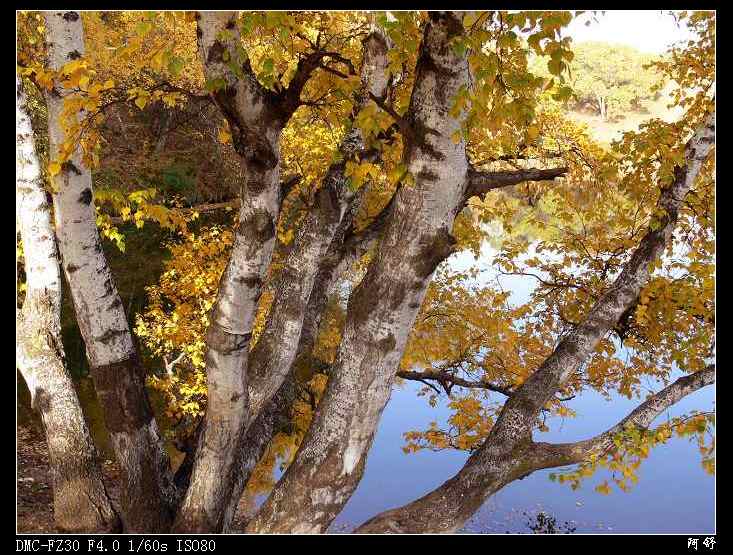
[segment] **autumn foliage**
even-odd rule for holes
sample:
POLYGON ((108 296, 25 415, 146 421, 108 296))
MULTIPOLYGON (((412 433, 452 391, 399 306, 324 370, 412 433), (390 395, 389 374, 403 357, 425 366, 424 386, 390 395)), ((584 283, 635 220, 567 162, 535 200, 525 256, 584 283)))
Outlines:
MULTIPOLYGON (((602 44, 577 48, 560 32, 575 17, 572 12, 469 12, 451 49, 466 58, 473 82, 450 100, 450 116, 461 122, 452 142, 465 141, 467 158, 477 172, 510 172, 538 168, 567 168, 559 179, 529 180, 471 195, 452 228, 453 250, 474 261, 463 267, 449 257, 434 274, 396 369, 397 379, 422 382, 418 402, 435 403, 445 396, 451 417, 422 430, 405 430, 403 450, 478 450, 489 437, 507 399, 514 394, 612 286, 647 232, 661 227, 667 215, 657 206, 661 194, 684 164, 687 141, 714 106, 715 18, 712 12, 677 13, 697 35, 691 42, 674 46, 666 56, 648 60, 631 92, 610 81, 601 84, 594 72, 617 73, 602 44), (649 98, 672 82, 672 102, 684 108, 684 117, 675 121, 650 120, 608 147, 598 143, 584 126, 567 117, 568 102, 597 102, 603 115, 628 109, 640 98, 649 98), (518 302, 480 267, 488 249, 494 275, 521 277, 534 285, 527 299, 518 302)), ((145 309, 129 317, 135 337, 154 364, 146 369, 146 385, 162 403, 162 415, 172 423, 165 439, 176 445, 193 441, 207 406, 206 352, 210 318, 233 247, 242 170, 230 124, 209 102, 227 83, 205 78, 197 50, 194 12, 84 12, 85 53, 53 73, 44 62, 44 19, 38 12, 19 13, 18 70, 33 98, 40 99, 58 83, 66 90, 62 123, 66 136, 55 157, 49 159, 43 130, 38 132, 46 187, 57 192, 57 179, 77 147, 93 174, 98 229, 117 249, 125 251, 125 230, 153 225, 165 230, 167 252, 159 278, 145 287, 145 309)), ((298 106, 280 136, 280 173, 291 185, 284 191, 272 260, 265 271, 249 346, 252 352, 265 328, 288 255, 332 165, 343 162, 348 187, 363 198, 354 219, 354 236, 377 225, 399 187, 417 187, 421 177, 409 173, 404 162, 405 128, 427 14, 420 12, 243 12, 237 22, 242 43, 221 58, 238 75, 245 59, 262 90, 281 94, 299 75, 299 63, 318 48, 331 52, 304 85, 298 106), (362 39, 374 24, 388 37, 388 94, 355 110, 361 83, 362 39), (341 141, 355 127, 377 156, 345 156, 341 141)), ((546 432, 548 416, 575 417, 566 402, 588 390, 645 401, 647 377, 668 383, 678 376, 703 371, 715 357, 715 164, 711 156, 681 206, 673 236, 634 303, 540 411, 533 429, 546 432)), ((341 342, 351 294, 380 253, 376 241, 362 250, 333 286, 310 357, 298 360, 298 394, 289 407, 291 426, 275 432, 248 483, 250 492, 267 493, 274 486, 273 467, 292 463, 328 385, 341 342)), ((697 411, 643 430, 631 425, 615 434, 610 448, 550 477, 576 488, 601 466, 613 471, 613 484, 625 491, 637 482, 636 470, 652 449, 675 435, 696 440, 706 472, 714 472, 714 413, 697 411)), ((34 122, 44 122, 44 104, 38 99, 34 122)), ((605 481, 596 491, 609 494, 612 485, 605 481)))

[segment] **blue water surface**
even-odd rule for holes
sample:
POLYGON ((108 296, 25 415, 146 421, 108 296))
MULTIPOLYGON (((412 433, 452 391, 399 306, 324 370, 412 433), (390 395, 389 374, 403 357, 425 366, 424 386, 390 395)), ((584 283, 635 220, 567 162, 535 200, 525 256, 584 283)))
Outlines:
MULTIPOLYGON (((527 521, 542 510, 555 517, 560 525, 567 520, 579 532, 614 533, 713 533, 715 529, 715 478, 703 470, 697 444, 686 438, 673 437, 665 444, 654 449, 638 470, 639 483, 626 493, 614 487, 611 495, 602 495, 594 491, 595 486, 610 478, 610 472, 603 469, 584 481, 580 489, 573 491, 568 484, 553 483, 548 476, 553 470, 538 471, 522 480, 515 481, 489 499, 466 527, 465 532, 528 532, 527 521)), ((343 511, 332 525, 331 531, 347 531, 382 511, 403 505, 427 493, 458 472, 468 457, 468 453, 449 450, 437 452, 428 451, 406 454, 402 451, 404 431, 427 429, 433 420, 443 424, 450 415, 445 396, 433 409, 424 398, 416 395, 423 385, 414 381, 395 386, 383 414, 367 463, 363 480, 343 511)), ((577 413, 575 418, 548 419, 549 433, 535 432, 535 441, 567 442, 589 438, 611 427, 643 401, 614 395, 608 400, 595 391, 587 391, 565 404, 577 413)), ((477 285, 496 284, 511 293, 510 300, 516 304, 526 303, 536 283, 532 277, 498 276, 491 263, 495 251, 485 244, 478 259, 465 252, 454 255, 449 262, 452 269, 458 271, 471 267, 480 269, 477 285)), ((656 425, 671 417, 695 410, 714 411, 715 387, 709 386, 688 396, 657 418, 656 425)), ((643 384, 649 392, 659 390, 665 385, 648 379, 643 384)), ((683 374, 677 373, 672 380, 683 374)))
MULTIPOLYGON (((704 471, 696 442, 674 436, 665 444, 653 449, 636 472, 640 481, 625 493, 612 485, 612 494, 603 495, 594 491, 595 486, 607 480, 612 484, 610 472, 600 468, 594 476, 585 479, 579 490, 572 490, 569 485, 551 481, 548 475, 558 469, 540 471, 510 484, 489 499, 462 531, 468 533, 529 533, 528 521, 542 511, 553 516, 561 528, 565 522, 578 533, 656 533, 711 534, 715 532, 715 478, 704 471)), ((331 533, 347 532, 380 512, 406 504, 433 490, 460 470, 469 453, 450 450, 436 452, 425 450, 405 455, 403 432, 427 429, 434 420, 443 425, 451 414, 446 396, 442 396, 434 408, 429 405, 426 398, 417 395, 424 384, 406 381, 394 387, 389 401, 384 410, 367 462, 363 478, 354 494, 330 528, 331 533)), ((550 442, 568 442, 586 439, 606 430, 620 420, 644 400, 613 395, 608 399, 591 389, 564 404, 577 414, 572 418, 548 418, 549 433, 535 432, 534 440, 550 442)), ((468 253, 458 253, 449 260, 452 270, 459 271, 472 267, 481 270, 476 285, 494 284, 511 293, 510 301, 516 304, 527 302, 535 284, 533 278, 514 276, 498 276, 491 263, 495 251, 485 244, 478 260, 468 253)), ((657 418, 655 424, 693 410, 714 411, 715 387, 708 386, 686 397, 657 418)), ((643 383, 647 392, 659 391, 665 385, 647 378, 643 383)), ((278 479, 282 473, 277 467, 274 473, 278 479)), ((669 378, 673 380, 683 374, 678 372, 669 378)))
MULTIPOLYGON (((625 493, 615 488, 608 497, 595 492, 594 487, 611 476, 602 469, 582 483, 581 489, 573 491, 568 485, 549 481, 550 470, 540 471, 509 485, 492 497, 466 527, 466 532, 528 532, 528 516, 544 511, 554 516, 558 522, 572 521, 578 532, 617 533, 657 533, 666 532, 707 534, 715 531, 714 478, 702 469, 696 443, 675 436, 666 444, 655 448, 638 469, 639 483, 625 493)), ((434 408, 416 394, 422 384, 407 383, 394 389, 384 413, 368 459, 362 482, 332 527, 332 531, 346 531, 382 511, 405 504, 427 493, 458 472, 468 457, 467 453, 449 450, 437 452, 425 451, 407 454, 402 451, 404 431, 427 428, 431 421, 443 422, 451 414, 444 399, 434 408)), ((564 442, 584 439, 607 429, 634 408, 640 401, 617 397, 609 401, 596 392, 588 392, 566 404, 577 413, 576 418, 548 420, 551 432, 535 434, 535 440, 564 442)), ((669 411, 670 416, 682 414, 692 409, 709 410, 713 408, 714 388, 707 387, 685 398, 669 411)), ((657 421, 668 418, 665 413, 657 421)))

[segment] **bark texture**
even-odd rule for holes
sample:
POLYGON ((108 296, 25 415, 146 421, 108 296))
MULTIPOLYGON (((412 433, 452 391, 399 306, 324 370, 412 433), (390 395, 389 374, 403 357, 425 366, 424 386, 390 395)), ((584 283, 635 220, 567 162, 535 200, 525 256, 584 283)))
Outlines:
POLYGON ((679 208, 715 142, 715 115, 713 111, 705 120, 686 145, 684 165, 676 168, 674 182, 662 190, 657 205, 666 212, 660 227, 648 231, 611 287, 601 296, 581 323, 559 343, 553 352, 507 401, 484 444, 471 456, 458 474, 427 495, 403 507, 382 513, 358 529, 365 532, 453 532, 461 528, 489 496, 510 482, 532 470, 534 446, 530 436, 538 413, 563 384, 581 365, 636 298, 649 277, 650 267, 661 255, 672 236, 679 208))
MULTIPOLYGON (((265 330, 246 360, 248 399, 247 413, 239 423, 239 437, 235 446, 233 467, 227 485, 230 497, 222 524, 222 529, 227 529, 233 518, 235 509, 251 471, 272 436, 273 420, 289 414, 295 380, 284 386, 280 392, 278 402, 285 402, 284 406, 270 410, 258 423, 257 418, 263 408, 277 392, 290 369, 296 354, 304 318, 321 260, 338 231, 345 216, 352 216, 358 206, 354 202, 357 195, 348 187, 345 175, 345 160, 330 167, 320 189, 316 192, 313 204, 298 231, 279 276, 273 305, 270 309, 265 330), (251 422, 257 422, 257 427, 264 436, 255 440, 244 436, 251 422)), ((356 104, 355 113, 370 101, 369 94, 383 95, 386 90, 386 40, 379 33, 372 33, 364 40, 364 61, 362 65, 362 78, 365 84, 356 104)), ((359 128, 352 128, 341 145, 341 152, 348 158, 355 155, 364 156, 366 148, 359 128)), ((253 316, 256 305, 251 307, 253 316)), ((239 313, 245 313, 241 307, 239 313)))
MULTIPOLYGON (((284 264, 265 330, 250 355, 250 410, 253 418, 259 413, 262 407, 273 395, 290 369, 296 354, 308 304, 320 266, 320 261, 335 238, 344 219, 348 215, 350 222, 359 205, 354 200, 363 196, 357 195, 347 185, 344 159, 330 167, 320 189, 316 193, 314 202, 299 230, 284 264)), ((382 96, 386 93, 387 77, 387 48, 386 39, 374 31, 364 40, 364 56, 362 76, 365 85, 354 110, 355 114, 369 102, 369 94, 382 96)), ((340 150, 345 159, 366 156, 366 146, 358 128, 354 126, 341 143, 340 150)))
MULTIPOLYGON (((292 425, 292 408, 302 389, 317 370, 326 369, 312 354, 323 313, 326 308, 328 300, 335 292, 341 280, 343 271, 365 252, 365 247, 373 240, 370 233, 353 243, 351 248, 334 238, 326 256, 322 259, 306 311, 296 355, 289 372, 275 394, 263 408, 248 429, 241 446, 242 460, 242 483, 246 485, 256 465, 264 455, 267 447, 274 436, 281 431, 290 432, 292 425)), ((340 226, 348 227, 345 217, 340 226)), ((251 354, 256 354, 256 347, 251 354)), ((339 236, 338 229, 335 236, 339 236)))
POLYGON ((235 149, 244 161, 245 180, 241 192, 242 200, 232 253, 221 281, 207 336, 206 366, 208 389, 208 401, 203 430, 200 437, 189 487, 173 528, 193 532, 220 532, 231 520, 239 498, 235 495, 240 477, 239 446, 250 418, 247 382, 249 345, 254 319, 263 281, 275 243, 275 232, 280 204, 280 185, 279 145, 280 135, 288 116, 282 113, 273 94, 259 84, 247 61, 241 61, 240 75, 235 74, 224 60, 226 51, 235 60, 240 39, 236 22, 237 12, 200 12, 198 21, 199 51, 208 81, 225 83, 213 93, 213 98, 228 121, 235 149))
POLYGON ((61 278, 55 237, 27 108, 27 99, 20 81, 16 76, 17 101, 16 108, 16 198, 17 214, 24 251, 27 285, 25 301, 16 321, 16 363, 31 393, 32 405, 41 415, 49 451, 54 499, 54 518, 58 527, 69 532, 117 532, 121 524, 104 487, 98 455, 85 420, 73 382, 65 366, 60 324, 61 302, 61 278))
POLYGON ((359 483, 377 423, 388 398, 393 378, 411 328, 435 268, 452 250, 453 240, 450 233, 457 208, 462 204, 468 166, 463 142, 455 144, 450 137, 460 124, 448 114, 451 100, 460 87, 469 80, 466 57, 455 54, 448 43, 463 30, 460 17, 450 13, 432 13, 425 31, 410 108, 412 133, 407 137, 405 160, 408 169, 416 178, 415 186, 402 188, 398 191, 379 244, 380 257, 375 260, 351 299, 342 343, 333 368, 328 389, 317 410, 313 424, 297 456, 265 504, 247 527, 250 532, 324 532, 343 507, 359 483))
MULTIPOLYGON (((56 191, 53 196, 56 231, 65 274, 70 287, 78 322, 85 344, 95 388, 104 412, 105 421, 122 474, 122 491, 123 519, 126 530, 132 532, 166 531, 172 518, 171 510, 175 495, 169 463, 148 399, 144 383, 144 371, 139 361, 122 303, 103 252, 97 227, 90 170, 83 166, 78 148, 54 178, 56 191)), ((50 68, 57 70, 84 51, 83 31, 81 17, 76 11, 45 11, 50 68)), ((51 157, 55 159, 65 138, 62 117, 65 92, 57 81, 53 90, 46 95, 49 117, 49 136, 51 157)))
POLYGON ((557 167, 559 168, 514 170, 486 172, 478 171, 472 168, 469 170, 468 183, 466 191, 466 199, 475 196, 484 196, 489 190, 511 186, 526 181, 535 181, 552 180, 556 178, 564 176, 568 171, 568 167, 557 167))
MULTIPOLYGON (((321 262, 306 312, 295 359, 290 370, 277 391, 264 406, 248 428, 240 446, 241 468, 241 485, 246 485, 256 465, 262 458, 272 438, 279 432, 290 432, 292 425, 292 407, 300 392, 319 366, 318 361, 313 359, 312 352, 323 312, 330 294, 334 292, 341 280, 343 270, 348 267, 365 252, 365 247, 373 239, 369 233, 362 241, 354 242, 353 248, 346 247, 335 239, 328 251, 334 256, 325 255, 321 262)), ((188 486, 193 459, 188 454, 182 465, 176 473, 176 483, 183 491, 188 486)), ((250 352, 250 356, 254 358, 257 348, 250 352)), ((338 228, 345 224, 344 218, 338 228)))

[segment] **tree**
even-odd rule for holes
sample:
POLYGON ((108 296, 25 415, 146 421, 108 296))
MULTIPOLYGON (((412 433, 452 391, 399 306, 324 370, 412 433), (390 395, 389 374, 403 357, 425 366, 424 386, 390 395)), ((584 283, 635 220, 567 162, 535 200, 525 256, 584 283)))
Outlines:
MULTIPOLYGON (((82 18, 75 12, 45 12, 49 64, 24 59, 21 70, 46 92, 56 235, 95 383, 123 472, 123 523, 127 531, 219 532, 230 528, 241 493, 278 448, 291 459, 288 469, 247 526, 247 532, 325 531, 357 488, 381 414, 396 378, 418 380, 436 392, 468 391, 454 400, 454 431, 417 434, 413 446, 470 448, 474 454, 456 476, 420 500, 371 519, 358 530, 375 532, 450 531, 459 529, 489 495, 536 469, 577 464, 583 477, 600 461, 649 443, 644 430, 665 407, 715 380, 710 362, 711 304, 691 298, 697 279, 709 294, 715 113, 709 87, 700 91, 686 118, 677 124, 652 123, 606 153, 564 119, 550 97, 565 98, 568 90, 528 71, 529 52, 551 56, 553 78, 563 80, 572 52, 558 31, 573 18, 568 12, 489 12, 405 13, 141 13, 123 49, 136 60, 132 68, 115 68, 119 60, 85 57, 82 18), (186 457, 174 475, 148 401, 143 368, 101 246, 90 170, 98 164, 104 120, 112 106, 130 102, 140 109, 157 102, 175 104, 202 97, 201 86, 222 117, 219 138, 230 145, 243 171, 235 224, 190 232, 185 211, 154 206, 138 195, 141 213, 177 232, 161 282, 150 290, 150 308, 136 320, 135 331, 154 355, 165 357, 165 374, 147 377, 152 386, 167 393, 172 415, 189 420, 186 457), (531 440, 543 412, 563 410, 562 399, 588 386, 635 391, 632 377, 653 372, 641 360, 620 369, 609 345, 612 332, 637 342, 631 348, 662 365, 658 375, 667 376, 673 362, 689 373, 646 400, 621 423, 597 437, 575 444, 548 445, 531 440), (513 308, 499 291, 467 289, 464 277, 435 271, 456 249, 475 249, 488 234, 485 222, 498 222, 510 233, 497 262, 508 273, 534 274, 543 286, 529 306, 513 308), (176 42, 161 42, 161 35, 189 40, 195 28, 203 84, 180 72, 176 42), (691 247, 684 280, 672 279, 661 255, 682 242, 691 247), (666 311, 677 324, 670 330, 654 328, 644 311, 666 311), (507 397, 490 415, 474 391, 507 397), (528 260, 527 233, 545 238, 528 260), (687 339, 684 351, 673 347, 668 334, 687 339), (518 223, 526 233, 511 234, 518 223)), ((715 19, 694 15, 703 39, 715 19)), ((114 237, 110 216, 98 218, 105 235, 114 237)), ((698 433, 698 418, 694 430, 677 421, 677 433, 698 433)), ((123 220, 132 212, 124 203, 117 207, 123 220)), ((107 31, 90 23, 95 39, 107 31)))
POLYGON ((631 48, 615 45, 610 48, 606 45, 591 42, 580 45, 574 49, 575 56, 571 64, 571 71, 574 77, 570 83, 578 97, 579 102, 593 103, 604 120, 640 106, 642 101, 653 98, 655 93, 654 85, 658 78, 648 66, 654 57, 637 52, 631 48))
POLYGON ((67 88, 60 83, 63 76, 79 85, 82 66, 79 61, 84 49, 81 17, 75 12, 49 12, 46 16, 49 68, 59 74, 46 96, 49 116, 49 140, 52 162, 49 166, 55 188, 53 197, 56 235, 66 278, 69 284, 79 324, 85 344, 96 391, 105 412, 105 424, 110 433, 116 456, 122 469, 124 525, 128 530, 164 530, 168 523, 175 494, 167 455, 164 450, 145 389, 143 373, 121 301, 101 247, 101 239, 97 229, 90 170, 83 164, 81 152, 74 143, 73 128, 80 123, 74 103, 67 103, 60 92, 67 88))
MULTIPOLYGON (((573 55, 569 63, 569 72, 568 83, 574 94, 573 105, 577 108, 590 107, 605 120, 611 119, 628 111, 642 108, 642 102, 655 98, 661 86, 659 74, 650 66, 656 60, 655 56, 643 54, 633 48, 616 44, 590 41, 578 44, 573 49, 573 55)), ((530 66, 541 74, 550 75, 544 65, 556 63, 551 59, 535 58, 530 66)))
POLYGON ((29 387, 33 406, 41 413, 46 434, 52 470, 55 519, 60 528, 70 531, 114 531, 121 523, 112 506, 103 483, 97 453, 80 407, 76 392, 65 365, 60 329, 61 279, 50 211, 44 189, 29 116, 27 112, 27 97, 20 80, 16 78, 17 98, 16 121, 16 208, 24 254, 24 261, 27 277, 23 307, 16 314, 17 339, 16 356, 17 365, 29 387))

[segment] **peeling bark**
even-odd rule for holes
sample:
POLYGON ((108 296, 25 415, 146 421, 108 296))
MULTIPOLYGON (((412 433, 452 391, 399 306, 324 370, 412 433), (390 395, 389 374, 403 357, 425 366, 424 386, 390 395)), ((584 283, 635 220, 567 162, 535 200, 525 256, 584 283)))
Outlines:
POLYGON ((408 333, 416 316, 435 268, 451 251, 453 242, 449 232, 464 194, 468 166, 463 141, 455 145, 450 137, 460 124, 448 115, 451 100, 460 87, 469 80, 466 58, 458 55, 449 47, 449 41, 463 30, 460 18, 453 13, 431 13, 431 21, 426 27, 410 109, 412 129, 419 131, 408 135, 404 162, 417 181, 414 187, 403 187, 398 192, 379 245, 380 256, 373 262, 350 302, 344 335, 327 390, 297 456, 263 507, 248 525, 249 532, 323 532, 340 511, 359 483, 377 423, 388 398, 395 371, 406 343, 408 333))
POLYGON ((103 483, 99 458, 82 411, 74 385, 65 365, 61 335, 61 278, 55 237, 27 108, 27 98, 20 81, 16 76, 17 101, 16 108, 16 195, 17 217, 24 249, 27 290, 22 310, 18 311, 16 325, 16 364, 29 388, 33 408, 40 412, 48 444, 54 496, 54 517, 57 527, 70 532, 111 532, 119 530, 121 523, 111 504, 103 483))
MULTIPOLYGON (((169 463, 148 399, 144 383, 144 371, 139 362, 124 310, 111 273, 103 252, 97 226, 90 171, 84 167, 78 148, 54 179, 57 190, 53 196, 56 231, 65 274, 69 285, 80 329, 85 343, 92 376, 122 475, 122 501, 125 530, 133 532, 166 531, 172 518, 171 509, 175 495, 169 463)), ((67 63, 72 52, 84 53, 82 20, 76 12, 45 11, 50 68, 57 70, 67 63)), ((49 135, 51 158, 56 157, 66 136, 60 120, 65 96, 61 85, 57 82, 52 92, 46 95, 49 115, 49 135)))
POLYGON ((633 303, 649 277, 650 267, 661 255, 672 236, 679 208, 715 142, 715 115, 713 111, 686 144, 684 165, 676 168, 674 183, 661 191, 658 206, 666 212, 660 227, 648 231, 614 283, 598 300, 581 323, 559 343, 553 352, 506 402, 496 423, 482 446, 473 453, 459 473, 425 496, 403 507, 382 513, 358 529, 365 532, 452 532, 458 530, 481 506, 488 497, 515 479, 532 471, 533 450, 536 446, 531 440, 531 431, 539 411, 590 355, 598 343, 616 323, 628 306, 633 303))

